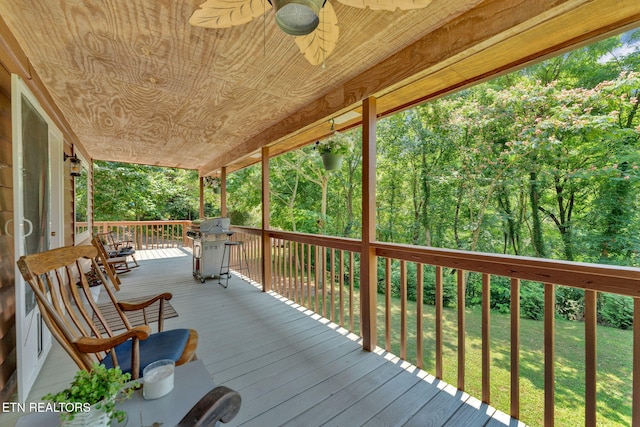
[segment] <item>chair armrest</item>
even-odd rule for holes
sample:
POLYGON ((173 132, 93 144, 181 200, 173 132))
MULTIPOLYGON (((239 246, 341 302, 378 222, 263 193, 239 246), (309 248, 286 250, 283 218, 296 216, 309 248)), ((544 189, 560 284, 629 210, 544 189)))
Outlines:
POLYGON ((147 325, 141 325, 133 328, 113 337, 105 338, 85 337, 81 337, 74 342, 75 345, 79 351, 86 353, 95 353, 109 350, 131 338, 135 338, 145 340, 151 333, 151 328, 147 325))
POLYGON ((143 309, 147 307, 157 301, 161 299, 165 300, 169 300, 172 298, 172 294, 168 292, 164 292, 166 293, 159 294, 145 301, 139 302, 133 302, 119 301, 118 304, 120 308, 124 311, 133 311, 143 309))
POLYGON ((226 423, 232 420, 238 414, 241 404, 241 397, 237 392, 223 386, 218 386, 202 397, 179 423, 177 427, 198 426, 212 426, 218 421, 226 423))

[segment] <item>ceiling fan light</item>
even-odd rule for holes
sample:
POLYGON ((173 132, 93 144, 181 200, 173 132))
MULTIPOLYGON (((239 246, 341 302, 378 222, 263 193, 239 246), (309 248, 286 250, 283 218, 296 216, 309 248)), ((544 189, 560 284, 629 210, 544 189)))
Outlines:
POLYGON ((276 23, 285 33, 296 36, 306 35, 314 31, 317 27, 319 23, 319 15, 325 0, 271 0, 276 13, 276 23))

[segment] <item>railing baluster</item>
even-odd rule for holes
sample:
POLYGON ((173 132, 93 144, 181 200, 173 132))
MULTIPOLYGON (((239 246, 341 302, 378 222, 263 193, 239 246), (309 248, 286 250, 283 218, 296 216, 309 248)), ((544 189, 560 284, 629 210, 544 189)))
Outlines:
POLYGON ((344 251, 340 249, 339 256, 339 279, 338 283, 339 289, 339 325, 344 326, 345 319, 344 300, 344 251))
POLYGON ((329 273, 330 279, 329 283, 330 285, 330 309, 331 313, 330 314, 330 320, 335 322, 335 250, 332 248, 330 248, 330 275, 329 273))
POLYGON ((596 392, 596 374, 597 370, 596 349, 597 345, 596 340, 597 310, 597 292, 592 290, 585 290, 585 298, 584 315, 585 321, 585 427, 596 427, 596 392))
POLYGON ((315 263, 315 272, 314 295, 314 311, 319 314, 318 307, 319 290, 318 287, 320 274, 319 269, 319 262, 318 264, 319 256, 319 247, 316 245, 314 245, 315 263))
POLYGON ((281 290, 279 284, 279 239, 275 238, 277 239, 272 239, 273 245, 272 273, 273 275, 273 290, 281 294, 281 290))
POLYGON ((458 389, 463 390, 465 389, 465 373, 466 339, 465 315, 466 295, 465 270, 457 269, 457 297, 458 337, 458 381, 457 385, 458 389))
POLYGON ((304 307, 304 272, 305 274, 304 267, 304 243, 299 243, 298 251, 295 253, 298 259, 297 263, 298 279, 298 283, 299 287, 297 288, 298 296, 298 303, 304 307))
POLYGON ((632 426, 636 427, 640 426, 640 298, 635 297, 634 300, 633 337, 633 364, 632 385, 633 389, 632 396, 632 426))
POLYGON ((482 275, 482 340, 482 401, 489 404, 491 402, 490 393, 490 369, 491 365, 490 352, 490 275, 486 273, 482 275))
POLYGON ((407 359, 407 295, 407 268, 405 260, 401 260, 400 265, 401 278, 400 279, 400 290, 401 310, 400 315, 401 319, 400 332, 400 356, 403 360, 407 359))
POLYGON ((423 275, 423 263, 417 263, 416 265, 417 271, 416 278, 416 365, 419 369, 423 367, 423 339, 424 335, 423 324, 423 284, 424 280, 423 275))
POLYGON ((276 267, 278 271, 278 280, 276 289, 279 294, 283 296, 285 295, 285 273, 284 269, 285 263, 285 241, 282 239, 277 239, 277 256, 276 267))
POLYGON ((290 289, 291 285, 290 278, 290 273, 291 241, 285 240, 283 248, 284 252, 283 253, 283 276, 284 282, 283 280, 284 285, 283 294, 288 298, 290 298, 290 289))
POLYGON ((306 244, 301 242, 300 247, 299 258, 300 284, 299 294, 300 302, 299 302, 303 307, 305 304, 305 287, 306 279, 305 256, 305 248, 306 244))
POLYGON ((354 307, 354 252, 349 251, 349 312, 350 326, 350 330, 355 332, 354 307))
POLYGON ((285 273, 284 268, 286 264, 285 252, 286 248, 285 244, 283 239, 280 240, 280 245, 278 248, 280 252, 278 259, 278 269, 280 270, 279 275, 279 280, 278 285, 280 290, 277 292, 281 295, 285 295, 285 273))
POLYGON ((262 283, 264 279, 259 275, 261 270, 258 265, 257 260, 261 259, 262 255, 259 251, 258 241, 254 236, 250 236, 254 239, 251 240, 252 250, 252 256, 250 257, 251 263, 252 278, 255 282, 262 283))
POLYGON ((306 259, 307 267, 307 303, 306 307, 310 308, 312 307, 311 292, 311 244, 307 244, 306 246, 307 250, 307 261, 306 259))
POLYGON ((439 265, 435 267, 435 353, 436 377, 443 380, 443 268, 439 265))
POLYGON ((554 384, 555 378, 554 366, 555 354, 555 285, 547 283, 544 284, 544 346, 545 350, 544 359, 545 380, 544 385, 545 389, 544 408, 544 426, 551 427, 554 425, 555 393, 555 388, 554 384))
POLYGON ((298 260, 298 267, 297 265, 299 286, 298 293, 298 302, 301 306, 305 306, 305 301, 304 297, 305 291, 304 289, 305 285, 305 269, 304 265, 305 261, 305 243, 300 243, 298 248, 299 252, 297 252, 298 260))
POLYGON ((285 286, 285 291, 287 298, 291 299, 291 247, 292 243, 291 240, 287 240, 285 246, 284 250, 285 256, 284 268, 285 286))
POLYGON ((326 272, 326 250, 327 248, 323 246, 321 250, 322 255, 321 266, 322 266, 321 271, 321 283, 322 305, 322 316, 326 318, 327 316, 327 303, 326 280, 327 275, 326 272))
POLYGON ((292 257, 293 275, 293 296, 292 300, 298 304, 298 281, 299 277, 298 258, 298 242, 293 242, 293 253, 292 257))
POLYGON ((511 293, 510 298, 511 324, 510 329, 511 345, 510 356, 511 364, 510 369, 511 373, 510 378, 510 415, 515 418, 520 418, 520 279, 511 278, 511 293))
POLYGON ((385 349, 390 352, 391 350, 391 282, 392 266, 392 262, 391 258, 385 258, 385 349))
POLYGON ((298 242, 294 242, 294 252, 293 256, 294 260, 293 261, 294 273, 293 288, 294 286, 293 295, 294 296, 293 301, 299 304, 300 302, 300 293, 299 284, 302 283, 300 274, 299 253, 299 248, 300 244, 298 242))

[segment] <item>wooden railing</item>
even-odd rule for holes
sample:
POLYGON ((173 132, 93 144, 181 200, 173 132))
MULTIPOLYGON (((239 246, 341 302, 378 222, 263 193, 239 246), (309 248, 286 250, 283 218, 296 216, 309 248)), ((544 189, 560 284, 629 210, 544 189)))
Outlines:
POLYGON ((190 220, 175 220, 171 221, 96 221, 93 225, 93 234, 113 231, 117 241, 129 240, 133 241, 135 249, 154 249, 178 247, 192 247, 192 241, 186 237, 186 231, 191 222, 190 220))
MULTIPOLYGON (((555 334, 556 287, 560 285, 585 290, 584 327, 584 398, 585 426, 596 426, 596 297, 599 292, 619 294, 635 298, 634 324, 640 321, 640 269, 633 268, 491 254, 375 242, 373 246, 382 277, 378 276, 378 330, 379 344, 391 351, 392 341, 399 341, 399 356, 422 368, 424 359, 423 343, 426 335, 434 334, 435 348, 433 352, 434 375, 442 380, 445 369, 443 360, 444 348, 454 348, 457 353, 457 366, 446 366, 447 371, 456 370, 454 382, 461 391, 467 389, 467 333, 465 287, 469 274, 480 275, 482 285, 481 308, 481 396, 485 403, 492 403, 492 363, 490 294, 492 278, 507 277, 510 284, 510 349, 508 357, 510 367, 509 408, 503 409, 517 419, 521 414, 521 342, 520 297, 521 281, 542 283, 544 287, 544 335, 543 339, 544 399, 544 425, 554 425, 556 365, 555 334), (455 312, 457 336, 452 343, 443 336, 443 270, 455 274, 456 302, 455 312), (434 325, 424 325, 422 286, 427 279, 435 284, 434 325), (391 290, 392 282, 400 288, 400 312, 392 313, 391 290), (408 289, 407 270, 409 266, 416 271, 415 289, 408 289), (413 355, 407 352, 410 335, 415 341, 413 355), (400 316, 399 327, 396 331, 390 319, 395 316, 400 316), (415 293, 415 302, 409 302, 407 296, 410 290, 415 293), (399 278, 392 277, 392 271, 399 271, 399 278), (428 267, 429 277, 424 272, 428 267)), ((358 240, 276 231, 267 231, 271 245, 271 289, 276 292, 357 334, 361 332, 360 317, 359 260, 362 243, 358 240)), ((633 425, 638 425, 640 380, 640 327, 634 330, 633 359, 633 425)), ((250 234, 257 248, 260 244, 260 230, 244 228, 244 233, 250 234)))
MULTIPOLYGON (((521 281, 541 283, 544 287, 543 357, 540 363, 544 372, 544 425, 554 426, 556 366, 555 329, 556 287, 560 285, 585 290, 584 325, 584 410, 585 426, 595 426, 597 417, 596 386, 596 353, 597 295, 601 292, 634 297, 634 325, 640 323, 640 269, 636 268, 580 263, 374 242, 372 246, 378 263, 377 328, 378 344, 421 368, 427 360, 436 377, 443 379, 445 375, 462 390, 469 389, 466 335, 472 325, 467 324, 465 289, 469 275, 479 275, 482 286, 481 298, 480 393, 485 403, 492 403, 492 356, 490 295, 492 280, 506 277, 510 285, 510 349, 506 358, 509 362, 509 413, 516 418, 521 416, 521 281), (444 303, 444 272, 455 275, 455 337, 444 335, 446 314, 450 314, 444 303), (424 322, 423 285, 428 282, 434 283, 433 325, 424 322), (457 352, 457 363, 445 366, 445 350, 457 352), (433 360, 425 359, 424 342, 427 337, 434 342, 430 353, 433 360), (391 297, 391 286, 399 288, 399 311, 393 311, 398 304, 391 297), (415 280, 408 281, 408 270, 415 271, 415 280), (407 298, 411 292, 415 301, 407 298)), ((360 260, 362 245, 360 240, 269 230, 267 234, 271 260, 269 289, 325 317, 356 334, 361 335, 360 286, 360 260)), ((99 231, 114 230, 118 239, 125 239, 133 234, 139 249, 190 245, 190 239, 184 238, 189 221, 151 221, 147 222, 96 222, 94 230, 99 231)), ((243 241, 244 253, 236 251, 230 260, 233 265, 245 260, 237 258, 246 254, 250 279, 263 284, 263 263, 262 229, 234 226, 232 240, 243 241)), ((640 425, 640 326, 633 331, 633 426, 640 425)))
POLYGON ((233 266, 239 266, 246 262, 248 265, 248 272, 246 275, 252 280, 258 283, 262 283, 262 261, 261 230, 244 227, 232 227, 230 230, 235 232, 230 238, 230 240, 242 242, 242 246, 237 250, 230 253, 229 265, 233 266))
MULTIPOLYGON (((511 283, 510 304, 511 329, 510 372, 510 414, 516 418, 520 418, 520 341, 520 296, 521 280, 533 281, 544 284, 544 425, 553 425, 555 408, 555 287, 559 285, 585 290, 584 326, 585 348, 584 370, 585 374, 585 425, 596 426, 596 296, 598 292, 613 293, 636 298, 634 323, 640 320, 638 300, 640 296, 640 269, 511 256, 419 247, 406 245, 375 243, 376 255, 385 260, 385 279, 387 290, 390 282, 391 260, 397 260, 401 266, 401 330, 395 332, 401 335, 401 357, 406 358, 407 314, 408 310, 406 298, 407 289, 406 268, 407 263, 415 263, 418 274, 418 283, 423 283, 422 266, 435 266, 434 280, 435 284, 435 376, 443 378, 443 268, 455 270, 457 287, 457 387, 462 390, 466 389, 465 337, 466 333, 465 294, 466 277, 470 273, 480 273, 482 282, 481 392, 484 403, 491 403, 491 366, 490 291, 492 277, 508 277, 511 283)), ((634 345, 634 380, 640 376, 640 354, 637 339, 634 345)), ((418 322, 416 334, 419 338, 417 363, 419 367, 422 360, 421 338, 424 334, 423 325, 418 322)), ((421 319, 422 304, 416 304, 417 318, 421 319)), ((385 311, 385 318, 390 317, 388 300, 385 311)), ((634 398, 634 407, 638 400, 637 394, 634 398)))
POLYGON ((359 309, 355 288, 356 284, 356 259, 359 255, 361 245, 359 240, 346 239, 324 236, 315 236, 297 233, 270 231, 272 258, 272 279, 271 286, 274 291, 352 331, 359 330, 360 323, 359 309))

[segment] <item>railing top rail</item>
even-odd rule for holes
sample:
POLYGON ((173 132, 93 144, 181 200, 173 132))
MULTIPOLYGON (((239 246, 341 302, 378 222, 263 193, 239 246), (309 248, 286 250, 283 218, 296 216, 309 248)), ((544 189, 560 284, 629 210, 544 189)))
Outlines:
POLYGON ((189 220, 162 220, 140 221, 118 221, 114 220, 112 221, 94 221, 93 224, 96 225, 107 225, 111 224, 116 225, 144 225, 165 224, 189 224, 193 221, 189 220))
POLYGON ((262 234, 262 230, 260 228, 244 226, 239 226, 231 225, 230 229, 233 231, 237 231, 253 235, 260 235, 262 234))
POLYGON ((275 230, 268 230, 267 232, 270 238, 276 238, 285 239, 300 243, 304 243, 336 249, 357 252, 361 251, 362 244, 361 240, 357 239, 346 238, 331 236, 308 234, 304 233, 290 232, 275 230))
MULTIPOLYGON (((636 297, 640 297, 640 268, 527 257, 418 246, 406 244, 376 242, 372 244, 377 256, 476 272, 573 287, 636 297)), ((355 239, 276 230, 267 230, 268 237, 276 239, 282 239, 341 250, 360 252, 363 244, 359 239, 355 239)), ((95 221, 93 225, 132 225, 175 224, 189 224, 191 220, 167 220, 165 221, 95 221)), ((234 230, 254 235, 260 235, 262 230, 254 227, 232 226, 234 230)))
POLYGON ((631 267, 586 263, 498 254, 481 253, 468 251, 424 247, 402 244, 394 244, 379 242, 373 244, 378 256, 446 267, 501 276, 574 287, 631 296, 640 298, 640 268, 631 267))

